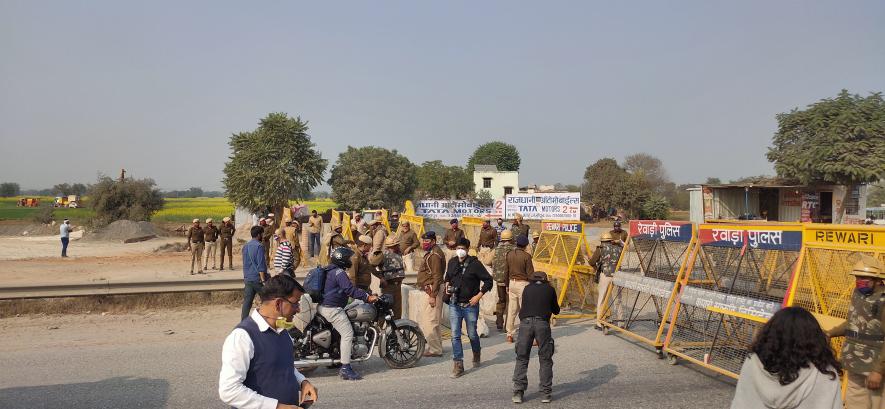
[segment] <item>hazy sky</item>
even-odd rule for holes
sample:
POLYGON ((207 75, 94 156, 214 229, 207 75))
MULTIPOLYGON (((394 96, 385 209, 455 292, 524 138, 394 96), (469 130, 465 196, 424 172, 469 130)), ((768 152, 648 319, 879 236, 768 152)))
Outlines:
POLYGON ((764 156, 776 126, 775 115, 837 94, 842 87, 859 94, 885 90, 885 1, 734 1, 569 2, 463 1, 419 2, 68 1, 0 1, 0 181, 17 181, 25 188, 49 187, 60 182, 92 182, 98 172, 116 175, 122 166, 137 177, 153 177, 164 190, 196 186, 219 190, 231 133, 253 129, 267 112, 282 111, 309 120, 313 139, 331 165, 346 145, 394 147, 416 163, 437 159, 463 165, 477 144, 496 139, 514 143, 522 153, 521 183, 578 183, 587 165, 605 156, 622 160, 625 155, 642 151, 661 157, 674 182, 697 182, 711 175, 726 179, 774 172, 764 156))

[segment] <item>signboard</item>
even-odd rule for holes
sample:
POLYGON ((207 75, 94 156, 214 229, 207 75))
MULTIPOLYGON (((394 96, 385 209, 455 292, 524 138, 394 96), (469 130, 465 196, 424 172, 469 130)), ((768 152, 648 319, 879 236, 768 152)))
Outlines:
POLYGON ((632 237, 642 238, 656 240, 690 242, 692 238, 692 222, 648 220, 635 220, 630 221, 629 234, 632 237))
POLYGON ((583 222, 576 222, 574 223, 568 222, 548 221, 544 221, 541 225, 542 232, 572 233, 580 234, 583 233, 583 222))
POLYGON ((547 219, 562 220, 580 220, 580 192, 572 193, 545 193, 523 194, 512 194, 505 196, 504 201, 505 219, 513 219, 516 213, 521 213, 524 219, 533 220, 543 220, 547 219))
POLYGON ((792 189, 783 189, 783 195, 782 206, 788 206, 797 207, 801 206, 802 199, 802 195, 799 191, 792 189))
POLYGON ((840 225, 836 226, 814 225, 807 225, 804 231, 804 241, 809 244, 816 244, 816 243, 854 247, 858 246, 865 247, 885 247, 885 228, 870 226, 859 227, 840 225))
POLYGON ((802 245, 802 235, 801 226, 748 226, 734 225, 706 224, 699 228, 699 238, 702 245, 709 245, 727 247, 742 248, 746 246, 754 249, 779 250, 798 251, 802 245))
POLYGON ((807 192, 802 194, 801 222, 812 222, 819 217, 820 198, 818 193, 814 192, 809 193, 807 192))
POLYGON ((415 215, 430 219, 445 219, 460 218, 464 216, 486 218, 484 219, 503 217, 503 199, 497 199, 492 207, 481 207, 470 201, 466 200, 420 200, 415 203, 415 215))

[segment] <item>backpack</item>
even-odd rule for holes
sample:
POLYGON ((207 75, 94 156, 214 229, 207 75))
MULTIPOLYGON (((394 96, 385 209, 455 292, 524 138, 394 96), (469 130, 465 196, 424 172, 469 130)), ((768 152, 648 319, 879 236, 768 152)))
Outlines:
POLYGON ((314 303, 320 303, 323 301, 328 270, 326 267, 318 266, 309 271, 304 281, 304 287, 307 293, 311 298, 314 303))

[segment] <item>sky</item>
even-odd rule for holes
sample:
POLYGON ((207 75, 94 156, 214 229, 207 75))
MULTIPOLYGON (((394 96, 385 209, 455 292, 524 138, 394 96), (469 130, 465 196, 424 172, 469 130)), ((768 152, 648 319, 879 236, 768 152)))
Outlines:
POLYGON ((775 173, 765 154, 776 129, 776 115, 835 95, 843 88, 862 95, 885 90, 885 1, 648 1, 615 2, 425 1, 330 2, 154 1, 149 2, 0 0, 0 181, 18 182, 24 188, 45 188, 61 182, 93 182, 98 174, 117 175, 122 167, 132 176, 153 178, 163 190, 201 187, 220 191, 230 134, 256 129, 258 120, 270 112, 285 112, 309 121, 310 136, 331 166, 347 146, 374 145, 396 150, 417 164, 431 160, 463 165, 477 145, 494 140, 508 141, 521 151, 520 184, 579 183, 587 166, 601 158, 645 152, 661 159, 673 182, 684 183, 775 173))

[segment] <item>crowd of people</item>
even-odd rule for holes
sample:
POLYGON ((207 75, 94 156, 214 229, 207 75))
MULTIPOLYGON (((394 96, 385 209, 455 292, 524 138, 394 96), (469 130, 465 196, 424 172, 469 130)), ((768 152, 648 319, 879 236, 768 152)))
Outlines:
MULTIPOLYGON (((452 378, 460 378, 469 372, 464 364, 463 327, 469 340, 471 369, 482 365, 482 347, 478 329, 481 299, 492 291, 498 297, 494 312, 496 327, 515 348, 515 365, 512 379, 513 403, 522 403, 528 383, 527 369, 532 349, 537 346, 541 402, 552 402, 554 344, 550 323, 551 316, 560 313, 556 292, 544 271, 535 271, 533 257, 537 247, 537 237, 518 214, 509 229, 501 219, 484 222, 474 247, 455 218, 441 236, 431 230, 418 237, 405 220, 392 236, 378 219, 354 218, 355 244, 342 237, 343 226, 333 220, 330 231, 317 247, 311 237, 310 257, 319 257, 319 263, 340 266, 327 280, 340 296, 326 297, 317 310, 341 334, 341 378, 354 381, 362 378, 350 365, 351 326, 343 308, 349 298, 372 302, 378 298, 369 291, 373 276, 379 279, 381 292, 393 296, 395 316, 399 317, 402 311, 401 287, 406 270, 417 269, 416 287, 421 293, 417 305, 411 304, 426 340, 424 357, 440 357, 444 354, 440 323, 445 309, 451 329, 452 378)), ((885 363, 885 268, 880 260, 863 255, 851 273, 857 278, 846 322, 832 328, 823 329, 814 315, 799 307, 782 308, 762 327, 747 353, 731 408, 812 408, 885 409, 882 391, 885 363), (845 336, 839 360, 830 345, 830 337, 845 336), (844 403, 840 377, 843 373, 847 386, 844 403)), ((252 240, 243 247, 245 290, 241 322, 225 342, 219 394, 226 403, 236 407, 260 407, 271 398, 292 405, 315 400, 318 392, 297 370, 279 379, 258 372, 271 371, 271 363, 253 369, 252 364, 273 360, 266 353, 288 363, 287 371, 292 372, 291 337, 287 352, 273 346, 289 336, 282 330, 298 311, 298 301, 305 290, 294 280, 295 246, 284 233, 278 235, 273 275, 267 272, 269 252, 264 245, 268 223, 251 228, 252 240), (256 294, 261 302, 257 309, 251 309, 256 294), (291 395, 291 390, 301 391, 301 397, 291 395)), ((628 236, 617 221, 611 231, 604 232, 589 262, 597 271, 599 299, 603 299, 628 236)), ((322 219, 318 219, 318 231, 322 231, 322 219)))

